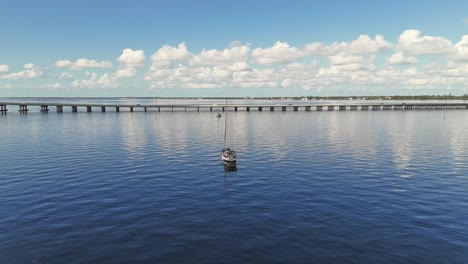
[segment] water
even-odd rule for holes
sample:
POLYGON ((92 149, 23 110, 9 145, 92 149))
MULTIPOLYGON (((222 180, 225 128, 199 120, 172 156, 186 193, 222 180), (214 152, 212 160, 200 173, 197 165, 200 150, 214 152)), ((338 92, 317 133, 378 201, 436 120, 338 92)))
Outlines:
POLYGON ((0 117, 0 143, 2 155, 0 163, 0 263, 466 263, 468 256, 468 124, 465 110, 435 111, 301 112, 229 112, 229 143, 238 153, 237 172, 226 172, 220 159, 224 133, 224 121, 211 112, 108 112, 48 114, 34 112, 24 115, 12 112, 0 117))

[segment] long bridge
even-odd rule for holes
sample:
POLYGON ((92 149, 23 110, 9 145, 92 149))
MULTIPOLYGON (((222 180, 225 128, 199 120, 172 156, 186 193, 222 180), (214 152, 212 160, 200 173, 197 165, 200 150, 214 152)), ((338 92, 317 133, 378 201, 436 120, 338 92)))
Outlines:
POLYGON ((59 113, 63 113, 65 108, 72 112, 78 112, 78 108, 91 112, 95 110, 105 113, 107 108, 116 112, 120 112, 120 110, 135 111, 162 111, 224 111, 280 111, 284 112, 289 111, 348 111, 391 110, 427 110, 450 109, 468 109, 468 103, 437 102, 397 103, 351 103, 347 104, 343 103, 308 104, 303 102, 299 103, 275 104, 230 104, 226 105, 210 104, 132 104, 125 103, 121 104, 97 103, 78 103, 36 102, 14 102, 8 101, 0 102, 0 113, 5 114, 9 111, 8 107, 16 107, 20 113, 26 113, 31 110, 27 107, 40 107, 40 112, 46 113, 53 109, 59 113))

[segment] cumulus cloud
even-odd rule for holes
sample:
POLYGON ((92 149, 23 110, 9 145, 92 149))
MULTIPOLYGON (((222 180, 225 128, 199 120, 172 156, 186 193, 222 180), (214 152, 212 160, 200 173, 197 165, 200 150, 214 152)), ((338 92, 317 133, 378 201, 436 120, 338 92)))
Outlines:
POLYGON ((214 49, 208 50, 203 49, 200 54, 194 55, 189 62, 190 65, 195 67, 202 66, 224 66, 228 67, 233 65, 237 63, 245 63, 249 56, 250 51, 250 47, 246 45, 236 45, 223 50, 218 50, 214 49))
POLYGON ((422 31, 410 29, 412 30, 406 30, 400 35, 397 50, 406 54, 411 55, 446 55, 454 53, 457 51, 451 41, 442 37, 426 36, 420 36, 421 32, 422 31))
POLYGON ((333 44, 331 46, 332 51, 337 52, 342 52, 348 50, 352 54, 356 54, 375 53, 387 50, 393 48, 394 45, 389 42, 385 41, 382 35, 376 35, 374 39, 372 39, 367 35, 361 35, 355 40, 348 44, 347 43, 333 44))
POLYGON ((124 49, 121 55, 118 59, 120 66, 119 70, 111 77, 116 79, 123 78, 127 78, 135 76, 137 68, 145 67, 146 58, 143 50, 133 50, 128 48, 124 49))
POLYGON ((59 79, 71 79, 75 76, 74 75, 68 72, 64 72, 59 75, 59 79))
POLYGON ((110 88, 114 88, 119 86, 118 82, 117 84, 115 78, 113 78, 110 74, 106 73, 102 75, 96 82, 99 87, 110 88))
POLYGON ((125 78, 129 78, 135 76, 136 72, 136 68, 126 67, 127 68, 122 68, 117 71, 113 76, 116 79, 125 78))
MULTIPOLYGON (((77 88, 113 88, 118 87, 121 85, 118 81, 123 78, 130 78, 135 76, 137 69, 145 66, 146 57, 143 50, 135 50, 127 48, 122 51, 122 53, 117 59, 120 65, 118 70, 113 73, 105 73, 100 76, 96 73, 86 72, 86 79, 76 79, 71 83, 72 87, 77 88)), ((71 68, 78 69, 77 66, 84 65, 84 62, 77 65, 70 66, 67 62, 59 61, 61 65, 65 65, 71 68)), ((73 75, 66 73, 62 73, 60 76, 61 79, 68 79, 73 78, 73 75)), ((106 63, 100 62, 102 63, 91 63, 91 62, 86 65, 93 65, 100 64, 105 67, 106 63)), ((81 60, 77 60, 78 63, 81 60)))
POLYGON ((129 48, 125 48, 127 49, 124 49, 121 55, 118 59, 119 62, 126 67, 131 67, 135 68, 144 67, 146 58, 143 50, 133 50, 129 48))
POLYGON ((457 49, 457 53, 451 58, 456 61, 461 61, 468 62, 468 35, 464 35, 462 38, 455 46, 457 49))
POLYGON ((51 84, 46 84, 47 89, 48 88, 55 89, 59 89, 63 87, 61 83, 49 83, 51 84))
MULTIPOLYGON (((351 87, 391 87, 401 87, 409 89, 433 89, 443 86, 455 85, 462 86, 468 84, 468 35, 463 36, 456 44, 441 36, 423 36, 419 30, 409 30, 402 32, 397 43, 387 42, 381 34, 373 37, 364 34, 351 41, 327 43, 317 42, 309 43, 301 47, 292 46, 284 41, 278 41, 269 47, 255 47, 251 44, 234 41, 224 48, 205 48, 197 52, 190 51, 184 42, 174 46, 166 45, 157 48, 150 58, 150 67, 143 78, 150 88, 187 88, 202 89, 225 88, 283 88, 288 89, 319 90, 334 87, 343 87, 347 89, 351 87)), ((116 60, 118 67, 115 71, 103 73, 86 73, 86 78, 80 79, 74 76, 80 76, 79 72, 55 74, 54 77, 61 80, 73 79, 70 86, 78 88, 119 87, 130 81, 138 81, 137 72, 146 65, 145 51, 129 49, 124 49, 116 60), (123 82, 122 78, 134 78, 123 82)), ((105 63, 87 59, 74 61, 62 60, 56 62, 56 66, 71 69, 84 69, 105 63)), ((23 71, 38 69, 35 65, 26 64, 23 71)), ((6 73, 0 74, 0 78, 5 78, 6 73)), ((62 81, 49 84, 54 85, 62 81)))
POLYGON ((35 67, 34 64, 30 63, 26 64, 23 66, 25 69, 33 69, 35 67))
POLYGON ((112 88, 120 86, 115 82, 115 80, 112 76, 107 73, 106 73, 99 77, 96 73, 93 73, 87 72, 86 75, 88 77, 87 79, 79 80, 77 79, 72 82, 72 87, 77 88, 97 88, 95 87, 104 88, 112 88))
POLYGON ((0 65, 0 73, 4 73, 9 71, 9 66, 7 65, 0 65))
POLYGON ((334 55, 329 57, 329 60, 332 65, 338 65, 353 64, 358 63, 358 64, 362 63, 366 63, 368 60, 363 56, 347 54, 343 53, 338 53, 340 54, 334 55))
POLYGON ((152 87, 165 88, 183 87, 192 88, 219 88, 227 85, 232 76, 233 72, 216 67, 195 67, 191 68, 183 65, 179 65, 171 69, 159 69, 152 72, 152 87))
POLYGON ((276 64, 283 64, 300 59, 304 56, 303 52, 295 47, 291 47, 288 43, 284 42, 277 41, 272 47, 268 48, 257 48, 252 51, 252 56, 255 62, 259 64, 269 65, 276 64))
POLYGON ((416 57, 409 57, 405 56, 402 52, 398 52, 389 57, 387 61, 387 62, 392 65, 399 64, 416 64, 418 61, 416 57))
POLYGON ((222 68, 233 72, 238 71, 250 71, 251 69, 250 65, 249 65, 245 62, 236 62, 232 64, 225 65, 219 66, 222 67, 222 68))
POLYGON ((97 74, 95 73, 91 73, 87 72, 86 75, 89 78, 84 80, 79 80, 77 79, 72 82, 72 87, 77 88, 93 88, 96 86, 97 74))
POLYGON ((235 86, 242 87, 265 88, 269 88, 276 87, 280 84, 276 80, 277 78, 275 69, 255 69, 248 72, 238 72, 234 74, 233 79, 233 83, 235 86))
POLYGON ((319 87, 322 83, 322 81, 318 74, 322 69, 321 65, 316 61, 309 63, 292 63, 285 66, 285 67, 275 71, 273 76, 268 76, 277 83, 278 83, 280 87, 287 88, 298 88, 308 90, 319 87))
POLYGON ((31 79, 44 77, 45 75, 44 71, 40 68, 31 63, 30 63, 23 65, 24 70, 17 72, 15 72, 1 76, 4 79, 14 80, 25 79, 31 79))
POLYGON ((77 70, 85 68, 112 68, 112 63, 108 61, 103 61, 99 62, 93 59, 81 58, 73 62, 74 61, 66 60, 60 60, 56 61, 55 66, 61 68, 65 67, 70 69, 77 70))
POLYGON ((412 89, 421 89, 426 86, 433 87, 449 83, 468 85, 468 65, 461 63, 465 57, 468 38, 464 37, 455 45, 443 37, 422 36, 419 31, 409 30, 401 34, 399 42, 395 44, 386 41, 383 36, 377 35, 373 38, 363 34, 351 42, 336 42, 328 45, 320 42, 306 44, 302 49, 291 46, 285 42, 278 41, 273 46, 265 48, 256 48, 237 42, 225 49, 204 49, 198 54, 189 52, 185 45, 177 47, 164 46, 152 56, 153 63, 145 78, 152 87, 165 88, 212 88, 221 87, 244 88, 278 88, 311 90, 331 87, 394 86, 412 89), (443 65, 431 68, 421 62, 417 65, 421 55, 439 55, 438 60, 446 60, 452 57, 453 65, 443 65), (313 56, 324 56, 328 62, 314 60, 313 56), (416 66, 410 68, 394 67, 403 64, 416 66), (378 67, 377 61, 388 61, 378 67), (386 55, 389 50, 396 51, 391 55, 386 55))
POLYGON ((363 35, 356 40, 349 43, 343 42, 333 44, 329 46, 323 44, 317 45, 328 59, 330 66, 322 65, 315 60, 308 63, 298 63, 304 58, 311 54, 306 45, 302 50, 292 46, 287 43, 278 41, 270 48, 257 48, 250 51, 250 45, 244 45, 239 42, 234 42, 227 48, 219 50, 215 49, 203 50, 197 54, 187 51, 185 46, 177 48, 165 46, 152 56, 153 62, 158 61, 159 63, 154 63, 144 78, 149 82, 151 87, 158 88, 213 88, 217 87, 254 88, 275 88, 282 87, 287 88, 312 89, 321 85, 345 83, 351 81, 357 81, 362 82, 375 79, 375 53, 386 50, 393 46, 380 36, 376 36, 375 40, 363 35), (163 50, 178 54, 190 54, 190 56, 161 56, 163 50), (174 60, 162 59, 162 58, 178 58, 179 64, 175 65, 174 60), (160 63, 162 61, 170 61, 170 63, 160 63), (255 63, 262 66, 255 68, 255 63), (184 52, 174 52, 177 50, 184 52))
POLYGON ((174 85, 178 85, 178 81, 173 80, 173 78, 177 78, 181 77, 184 72, 186 68, 179 63, 189 62, 188 61, 193 55, 187 48, 186 43, 181 43, 176 47, 168 45, 164 45, 155 52, 151 57, 152 63, 149 70, 145 76, 145 80, 151 82, 151 87, 162 87, 160 88, 173 87, 174 85), (163 80, 163 78, 168 78, 172 76, 172 79, 168 79, 163 80))
POLYGON ((177 48, 169 45, 165 45, 163 46, 151 56, 152 67, 170 67, 179 62, 188 61, 192 57, 192 53, 189 52, 187 48, 185 43, 180 43, 177 48))
POLYGON ((349 42, 336 42, 329 45, 322 43, 311 43, 304 45, 303 52, 307 54, 313 55, 332 56, 340 53, 355 54, 361 54, 376 53, 391 49, 395 46, 391 43, 385 40, 383 36, 377 34, 373 40, 367 35, 360 35, 356 40, 349 42))

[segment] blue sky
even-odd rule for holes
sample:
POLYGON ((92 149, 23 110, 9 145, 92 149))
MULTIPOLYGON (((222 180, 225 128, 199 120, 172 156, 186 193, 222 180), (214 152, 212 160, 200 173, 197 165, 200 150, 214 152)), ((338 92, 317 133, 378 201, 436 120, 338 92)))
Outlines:
POLYGON ((275 96, 324 95, 464 94, 468 85, 468 1, 385 1, 278 1, 98 1, 24 1, 0 1, 0 97, 13 96, 275 96))

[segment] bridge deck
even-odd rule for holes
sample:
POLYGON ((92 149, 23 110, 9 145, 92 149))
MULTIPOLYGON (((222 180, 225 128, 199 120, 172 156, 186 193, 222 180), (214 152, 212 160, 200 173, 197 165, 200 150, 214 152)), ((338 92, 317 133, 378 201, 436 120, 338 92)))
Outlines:
POLYGON ((70 107, 73 112, 77 112, 78 107, 86 108, 86 112, 91 112, 93 107, 100 108, 103 112, 108 108, 115 108, 117 112, 122 108, 128 108, 131 112, 135 109, 144 109, 145 112, 148 109, 156 109, 159 111, 162 109, 169 109, 173 111, 181 109, 185 110, 190 109, 216 111, 235 111, 242 110, 249 111, 253 110, 264 111, 276 111, 279 109, 282 111, 299 111, 299 109, 307 111, 311 111, 311 109, 318 111, 325 109, 329 111, 339 110, 340 111, 354 111, 359 110, 363 111, 372 110, 409 110, 440 109, 468 109, 468 103, 434 102, 400 103, 335 103, 313 104, 298 103, 278 104, 230 104, 226 105, 212 104, 133 104, 103 103, 72 103, 50 102, 31 102, 9 101, 0 102, 0 112, 5 113, 8 111, 7 106, 18 106, 20 112, 25 112, 29 111, 28 106, 36 106, 41 107, 41 112, 48 112, 50 107, 55 107, 58 112, 62 112, 64 107, 70 107))

